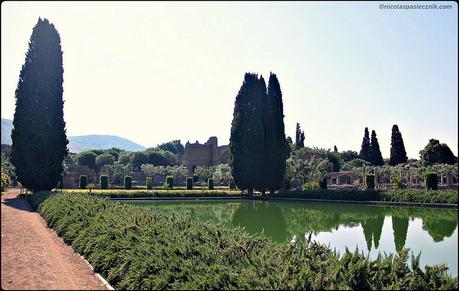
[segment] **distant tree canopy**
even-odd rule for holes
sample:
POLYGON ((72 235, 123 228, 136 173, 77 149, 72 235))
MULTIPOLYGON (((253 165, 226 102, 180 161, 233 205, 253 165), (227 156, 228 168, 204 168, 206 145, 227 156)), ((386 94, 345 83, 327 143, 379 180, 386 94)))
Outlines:
POLYGON ((97 155, 92 151, 85 151, 78 154, 76 159, 78 165, 87 166, 91 169, 95 170, 96 168, 96 159, 97 155))
POLYGON ((393 166, 394 166, 401 163, 406 163, 408 159, 404 144, 404 142, 400 131, 399 130, 398 126, 396 124, 392 126, 391 142, 390 157, 389 164, 393 166))
POLYGON ((110 154, 108 153, 104 153, 102 154, 97 156, 95 160, 95 164, 98 171, 102 166, 113 165, 115 161, 114 157, 110 154))
POLYGON ((230 163, 234 180, 238 188, 248 190, 249 195, 253 195, 253 189, 257 189, 263 192, 268 188, 272 193, 281 186, 285 173, 285 161, 289 153, 284 130, 282 95, 279 83, 276 75, 271 73, 267 90, 264 78, 255 74, 246 73, 241 87, 236 98, 230 137, 230 163))
POLYGON ((180 140, 174 140, 172 141, 158 145, 158 148, 163 150, 168 151, 177 155, 180 155, 184 153, 184 148, 183 144, 181 144, 180 140))
POLYGON ((169 151, 161 149, 162 148, 151 148, 149 149, 148 149, 144 152, 147 158, 147 163, 151 164, 155 166, 162 166, 175 165, 178 163, 177 156, 173 153, 169 151))
POLYGON ((449 147, 444 143, 440 144, 439 140, 434 139, 430 139, 429 142, 424 149, 420 151, 421 164, 424 166, 428 166, 436 164, 453 164, 457 162, 458 158, 454 155, 449 147))
POLYGON ((345 151, 341 152, 341 158, 343 161, 344 162, 348 162, 352 160, 357 159, 359 158, 359 154, 355 151, 347 150, 349 151, 345 151))
POLYGON ((305 138, 304 131, 302 131, 299 123, 296 123, 295 143, 296 148, 303 148, 304 146, 304 142, 305 138))
POLYGON ((63 172, 63 161, 68 153, 67 146, 68 142, 66 134, 63 112, 63 71, 62 52, 59 34, 54 26, 46 19, 39 19, 34 28, 30 39, 25 61, 21 70, 15 94, 16 100, 16 109, 13 120, 11 161, 16 170, 17 180, 25 187, 33 191, 50 190, 57 186, 63 172))

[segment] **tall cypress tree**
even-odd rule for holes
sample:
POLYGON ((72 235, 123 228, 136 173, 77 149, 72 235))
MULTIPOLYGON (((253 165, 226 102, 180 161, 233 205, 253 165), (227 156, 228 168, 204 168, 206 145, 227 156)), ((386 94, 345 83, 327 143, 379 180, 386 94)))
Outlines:
POLYGON ((406 163, 408 158, 407 157, 406 151, 404 146, 404 142, 401 134, 397 125, 396 124, 392 126, 391 142, 390 159, 389 164, 393 166, 394 166, 401 163, 406 163))
POLYGON ((264 110, 266 95, 266 86, 263 79, 259 80, 256 74, 246 73, 244 77, 243 83, 236 97, 235 105, 231 130, 230 143, 230 163, 235 184, 239 189, 248 190, 249 195, 253 195, 253 188, 262 188, 262 174, 264 143, 264 110))
POLYGON ((379 143, 374 130, 372 130, 371 138, 370 151, 370 161, 373 165, 378 166, 384 165, 384 161, 380 150, 379 143))
POLYGON ((363 160, 370 161, 370 141, 369 132, 367 127, 365 127, 364 137, 363 138, 361 148, 359 155, 363 160))
POLYGON ((288 146, 286 142, 284 121, 282 94, 279 82, 275 74, 271 73, 268 84, 268 90, 265 109, 265 136, 264 150, 263 177, 263 186, 262 190, 269 189, 271 194, 274 194, 275 190, 279 189, 283 181, 285 173, 286 161, 288 154, 288 146))
POLYGON ((16 90, 16 109, 13 122, 11 160, 16 169, 17 178, 23 186, 34 191, 49 190, 57 185, 63 171, 63 161, 68 152, 65 125, 63 114, 63 74, 62 53, 59 34, 52 23, 45 19, 40 18, 33 30, 30 40, 25 62, 21 70, 18 84, 16 90))
POLYGON ((304 131, 302 131, 299 123, 297 123, 296 126, 295 140, 295 144, 296 148, 303 148, 304 146, 304 139, 305 141, 304 131))

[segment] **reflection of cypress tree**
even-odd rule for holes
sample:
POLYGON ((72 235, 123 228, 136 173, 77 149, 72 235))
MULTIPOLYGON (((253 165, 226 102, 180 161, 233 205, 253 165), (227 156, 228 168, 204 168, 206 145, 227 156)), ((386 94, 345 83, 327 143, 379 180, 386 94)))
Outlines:
POLYGON ((382 229, 384 222, 384 216, 379 216, 374 219, 372 219, 372 222, 374 226, 373 237, 374 244, 376 249, 379 247, 379 242, 381 237, 382 229))
POLYGON ((364 236, 367 244, 367 248, 369 252, 371 250, 372 242, 372 227, 370 222, 369 224, 369 220, 367 220, 361 223, 363 230, 364 236))
POLYGON ((369 252, 371 249, 372 243, 372 239, 375 247, 376 248, 380 247, 379 246, 379 241, 381 236, 383 224, 384 222, 384 216, 375 216, 377 217, 372 217, 365 220, 361 223, 363 230, 366 242, 367 242, 367 248, 369 252))
POLYGON ((398 252, 404 247, 406 240, 409 221, 410 220, 406 217, 402 217, 392 216, 392 224, 396 249, 397 253, 398 252))
POLYGON ((424 217, 423 222, 423 229, 427 231, 436 243, 437 242, 444 241, 442 240, 446 237, 450 237, 452 235, 456 228, 457 224, 457 220, 450 220, 434 218, 433 220, 424 217))
POLYGON ((246 201, 241 202, 239 207, 234 214, 232 220, 232 224, 236 226, 238 225, 245 228, 250 234, 260 233, 264 229, 264 234, 268 237, 277 242, 284 242, 289 238, 287 233, 285 221, 280 207, 276 206, 268 202, 246 201))

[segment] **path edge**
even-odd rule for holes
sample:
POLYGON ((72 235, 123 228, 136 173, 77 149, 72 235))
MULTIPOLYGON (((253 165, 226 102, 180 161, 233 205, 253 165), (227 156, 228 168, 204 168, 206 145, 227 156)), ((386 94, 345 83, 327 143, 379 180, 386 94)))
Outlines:
POLYGON ((78 254, 83 261, 87 264, 94 273, 99 280, 101 281, 108 290, 115 290, 110 284, 103 276, 96 272, 94 272, 94 268, 93 267, 82 255, 78 254))

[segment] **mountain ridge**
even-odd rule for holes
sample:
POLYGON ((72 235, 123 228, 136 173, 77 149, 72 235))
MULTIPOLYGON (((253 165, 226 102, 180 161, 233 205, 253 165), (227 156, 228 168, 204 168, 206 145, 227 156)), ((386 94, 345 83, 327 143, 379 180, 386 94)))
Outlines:
MULTIPOLYGON (((108 149, 113 147, 123 149, 129 151, 142 151, 147 148, 130 140, 119 136, 113 135, 93 134, 88 135, 68 136, 69 144, 68 143, 69 152, 77 153, 88 150, 97 149, 108 149)), ((13 127, 12 120, 9 119, 1 118, 1 144, 11 144, 11 131, 13 127)))

